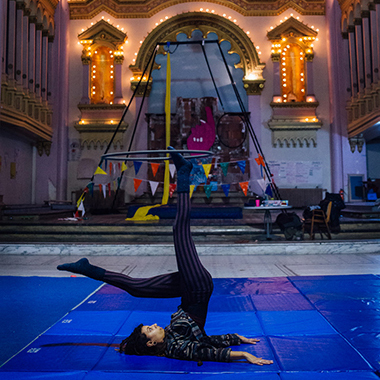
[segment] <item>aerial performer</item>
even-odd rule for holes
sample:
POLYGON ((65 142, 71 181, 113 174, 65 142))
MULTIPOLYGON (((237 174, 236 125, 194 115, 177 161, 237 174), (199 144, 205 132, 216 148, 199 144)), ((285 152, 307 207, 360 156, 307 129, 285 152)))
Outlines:
POLYGON ((273 364, 273 361, 256 357, 250 353, 243 351, 234 351, 229 347, 244 344, 256 344, 260 340, 232 334, 208 336, 205 331, 208 304, 213 291, 213 282, 210 273, 205 269, 200 260, 191 236, 190 227, 190 173, 193 165, 172 148, 168 147, 177 170, 177 186, 178 198, 177 211, 173 229, 175 252, 178 272, 147 278, 133 278, 123 274, 112 272, 90 264, 85 257, 74 263, 59 265, 56 269, 84 275, 90 278, 104 282, 126 291, 133 296, 145 298, 168 298, 181 297, 181 303, 176 312, 172 314, 170 324, 164 328, 154 325, 139 324, 131 334, 120 343, 119 352, 129 355, 151 355, 184 360, 229 362, 239 360, 245 360, 252 364, 261 365, 273 364))

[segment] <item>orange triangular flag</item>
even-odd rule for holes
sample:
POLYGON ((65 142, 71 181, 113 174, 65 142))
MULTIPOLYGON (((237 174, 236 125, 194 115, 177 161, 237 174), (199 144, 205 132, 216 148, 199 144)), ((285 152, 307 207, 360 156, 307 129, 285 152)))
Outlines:
POLYGON ((247 195, 248 185, 248 181, 244 182, 239 182, 239 184, 245 195, 246 197, 247 195))
POLYGON ((255 158, 255 160, 258 165, 263 165, 261 166, 265 167, 265 163, 263 157, 259 154, 258 158, 255 158))
POLYGON ((140 185, 142 181, 143 180, 134 178, 134 188, 135 192, 136 192, 140 185))
POLYGON ((159 163, 151 163, 152 173, 153 171, 153 176, 155 176, 157 172, 160 165, 159 163))

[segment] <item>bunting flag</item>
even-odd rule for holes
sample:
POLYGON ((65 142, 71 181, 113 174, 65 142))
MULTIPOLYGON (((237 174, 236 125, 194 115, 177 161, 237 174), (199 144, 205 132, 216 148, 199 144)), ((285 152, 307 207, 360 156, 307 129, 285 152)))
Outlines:
POLYGON ((111 196, 111 183, 109 183, 107 184, 108 190, 108 194, 110 198, 111 196))
POLYGON ((243 174, 245 173, 246 163, 246 161, 238 161, 237 163, 240 169, 243 174))
POLYGON ((154 176, 155 176, 157 172, 160 165, 159 163, 151 163, 151 167, 153 175, 154 176))
POLYGON ((175 171, 176 170, 175 165, 176 164, 169 164, 169 168, 170 174, 173 179, 175 171))
POLYGON ((118 167, 119 172, 121 168, 121 163, 119 162, 117 163, 118 167))
POLYGON ((228 168, 229 163, 227 162, 223 163, 220 163, 220 165, 222 169, 224 176, 227 176, 228 168))
POLYGON ((121 181, 121 177, 118 177, 117 180, 118 187, 120 187, 121 181))
POLYGON ((125 163, 126 162, 123 162, 121 168, 121 172, 124 172, 127 168, 127 167, 125 163))
POLYGON ((84 191, 78 200, 76 205, 77 209, 79 208, 80 204, 83 200, 85 195, 84 191))
POLYGON ((102 185, 101 184, 97 185, 99 186, 99 191, 101 195, 102 192, 102 185))
POLYGON ((143 180, 134 178, 134 188, 135 192, 136 192, 140 185, 142 181, 143 180))
POLYGON ((206 194, 207 198, 209 198, 211 194, 212 189, 212 185, 204 185, 204 190, 206 194))
POLYGON ((82 217, 85 215, 85 210, 83 201, 82 200, 79 206, 77 211, 79 212, 80 210, 81 214, 82 215, 78 215, 82 217))
POLYGON ((195 185, 190 185, 190 199, 192 196, 194 191, 195 185))
POLYGON ((159 182, 155 181, 149 181, 150 187, 151 187, 152 195, 154 195, 158 186, 159 182))
POLYGON ((266 194, 271 198, 273 198, 273 194, 272 189, 270 184, 268 184, 266 188, 265 193, 266 194))
POLYGON ((135 171, 135 175, 137 175, 140 168, 142 164, 142 162, 138 161, 133 161, 135 171))
POLYGON ((258 179, 257 181, 259 185, 263 192, 265 192, 266 188, 267 185, 265 180, 263 179, 258 179))
POLYGON ((246 197, 247 195, 248 185, 248 181, 244 182, 239 182, 239 184, 245 195, 246 197))
POLYGON ((94 188, 94 184, 95 183, 91 182, 86 186, 89 188, 89 193, 90 191, 91 196, 93 196, 94 188))
POLYGON ((222 184, 221 186, 224 192, 224 193, 226 196, 227 197, 229 196, 230 184, 222 184))
POLYGON ((206 177, 208 178, 210 171, 211 168, 211 164, 203 164, 202 166, 204 170, 206 177))
POLYGON ((169 184, 169 192, 170 198, 171 198, 177 186, 177 184, 173 183, 175 184, 169 184))
POLYGON ((102 184, 102 189, 104 198, 106 198, 106 184, 102 184))
POLYGON ((113 164, 111 161, 109 164, 109 174, 112 175, 113 169, 113 164))
POLYGON ((262 166, 265 167, 265 163, 263 157, 259 154, 258 158, 255 158, 255 160, 257 164, 262 166))
POLYGON ((94 175, 99 174, 103 175, 107 175, 107 173, 102 169, 100 168, 102 167, 98 166, 94 174, 94 175))

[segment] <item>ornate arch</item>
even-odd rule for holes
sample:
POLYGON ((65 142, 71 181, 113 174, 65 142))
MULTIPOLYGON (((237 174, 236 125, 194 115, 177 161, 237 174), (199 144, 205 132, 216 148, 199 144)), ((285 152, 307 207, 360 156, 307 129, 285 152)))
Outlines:
MULTIPOLYGON (((216 33, 220 42, 227 40, 231 45, 230 54, 234 53, 238 54, 240 58, 240 62, 235 64, 235 68, 239 68, 243 70, 244 74, 244 85, 248 94, 260 93, 264 85, 265 80, 262 75, 262 72, 265 67, 265 63, 260 62, 260 58, 252 41, 244 31, 234 23, 221 16, 209 13, 197 12, 190 12, 178 15, 171 18, 157 26, 147 37, 142 44, 136 58, 135 64, 129 66, 135 79, 132 83, 132 89, 137 78, 141 76, 158 42, 175 41, 178 34, 182 33, 186 34, 190 39, 193 30, 200 30, 205 38, 210 33, 216 33)), ((164 53, 162 45, 157 53, 164 53)), ((158 65, 154 68, 159 68, 158 65)))

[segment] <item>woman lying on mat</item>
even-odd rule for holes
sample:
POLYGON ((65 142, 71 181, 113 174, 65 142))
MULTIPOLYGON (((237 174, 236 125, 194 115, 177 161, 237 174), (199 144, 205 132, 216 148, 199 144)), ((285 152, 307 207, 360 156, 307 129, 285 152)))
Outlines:
POLYGON ((245 359, 250 363, 259 365, 272 364, 273 360, 265 360, 243 351, 232 351, 229 346, 242 344, 256 344, 259 340, 246 338, 237 334, 232 334, 213 336, 207 336, 204 329, 209 301, 213 290, 213 282, 210 273, 205 269, 200 261, 191 236, 190 227, 190 213, 189 176, 193 165, 174 150, 171 155, 177 169, 177 183, 178 201, 176 218, 173 228, 174 241, 178 272, 144 279, 137 279, 121 274, 108 271, 92 265, 84 258, 74 263, 60 265, 57 269, 81 274, 97 280, 103 281, 126 291, 135 297, 154 298, 164 298, 181 297, 181 304, 176 312, 172 315, 170 325, 163 329, 155 324, 150 326, 141 324, 135 328, 131 335, 122 341, 119 351, 129 355, 148 355, 165 356, 170 358, 200 361, 212 361, 229 362, 235 360, 245 359))

